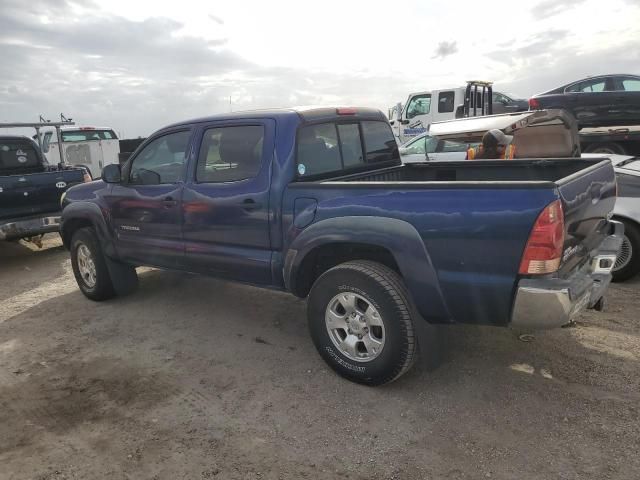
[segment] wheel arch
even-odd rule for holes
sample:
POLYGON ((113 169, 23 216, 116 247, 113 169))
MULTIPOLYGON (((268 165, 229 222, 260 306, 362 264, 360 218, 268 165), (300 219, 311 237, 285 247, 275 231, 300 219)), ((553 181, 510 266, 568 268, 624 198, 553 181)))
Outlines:
POLYGON ((409 223, 398 219, 364 216, 334 218, 320 221, 311 225, 295 238, 287 251, 283 273, 286 288, 295 295, 302 298, 306 297, 314 282, 322 273, 338 264, 353 260, 372 260, 387 266, 401 275, 418 311, 426 320, 439 323, 446 323, 451 321, 440 287, 435 270, 423 241, 416 229, 409 223))
POLYGON ((73 235, 79 228, 90 227, 94 228, 97 237, 100 242, 105 254, 111 257, 116 257, 117 255, 113 239, 110 233, 105 219, 99 206, 88 202, 77 202, 67 205, 63 210, 60 230, 60 234, 65 248, 69 249, 73 235))

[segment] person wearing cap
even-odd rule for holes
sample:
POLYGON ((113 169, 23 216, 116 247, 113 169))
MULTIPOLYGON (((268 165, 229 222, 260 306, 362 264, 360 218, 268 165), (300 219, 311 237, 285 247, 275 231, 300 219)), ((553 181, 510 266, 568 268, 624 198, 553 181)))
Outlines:
POLYGON ((515 147, 512 143, 513 137, 506 134, 498 129, 493 129, 486 132, 483 136, 481 145, 477 147, 472 147, 467 150, 467 160, 482 159, 513 159, 515 156, 515 147))

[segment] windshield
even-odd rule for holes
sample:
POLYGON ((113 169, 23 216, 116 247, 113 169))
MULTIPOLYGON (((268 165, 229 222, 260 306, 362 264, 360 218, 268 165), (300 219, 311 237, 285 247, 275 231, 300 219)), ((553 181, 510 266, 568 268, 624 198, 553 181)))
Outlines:
POLYGON ((117 139, 116 133, 112 130, 98 130, 92 129, 90 130, 81 130, 65 131, 61 132, 63 142, 76 142, 93 141, 117 139))

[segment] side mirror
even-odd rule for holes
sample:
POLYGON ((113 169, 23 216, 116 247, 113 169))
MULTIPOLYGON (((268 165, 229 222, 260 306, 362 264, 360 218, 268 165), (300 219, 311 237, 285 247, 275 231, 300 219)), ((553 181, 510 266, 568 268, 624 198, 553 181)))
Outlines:
POLYGON ((109 164, 103 168, 102 175, 101 177, 104 182, 109 183, 121 183, 121 168, 119 164, 109 164))
POLYGON ((402 156, 404 156, 408 154, 408 148, 406 147, 399 147, 399 154, 402 156))

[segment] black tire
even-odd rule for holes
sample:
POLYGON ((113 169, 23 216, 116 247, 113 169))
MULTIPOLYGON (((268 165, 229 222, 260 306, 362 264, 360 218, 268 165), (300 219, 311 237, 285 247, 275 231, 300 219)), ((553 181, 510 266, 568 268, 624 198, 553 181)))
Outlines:
POLYGON ((625 229, 624 236, 624 240, 621 251, 612 272, 612 281, 619 282, 627 280, 631 278, 640 272, 640 230, 637 225, 628 221, 623 221, 625 229))
POLYGON ((625 148, 621 145, 616 143, 604 143, 602 144, 592 144, 587 146, 584 150, 585 153, 615 154, 624 155, 626 154, 625 148))
POLYGON ((78 285, 83 294, 88 298, 95 301, 102 301, 112 298, 116 295, 100 244, 93 229, 89 227, 85 227, 77 230, 72 237, 70 251, 72 268, 78 285), (78 251, 84 247, 87 249, 94 266, 95 272, 94 277, 96 281, 93 282, 83 276, 78 258, 78 251))
MULTIPOLYGON (((309 327, 312 339, 320 355, 331 368, 346 379, 359 383, 372 386, 382 385, 398 378, 409 370, 417 353, 417 341, 411 316, 412 308, 409 295, 400 276, 390 268, 378 263, 364 260, 344 263, 332 268, 320 276, 314 284, 309 295, 307 307, 309 327), (382 322, 382 327, 371 327, 372 333, 374 328, 383 329, 384 344, 377 354, 374 348, 370 360, 360 361, 348 357, 338 348, 328 330, 325 318, 328 308, 336 302, 335 298, 346 293, 358 298, 358 302, 369 303, 379 314, 378 321, 382 322)), ((367 348, 361 342, 358 348, 367 348)), ((352 320, 346 312, 344 317, 352 320)), ((341 330, 345 335, 347 330, 341 330)))

